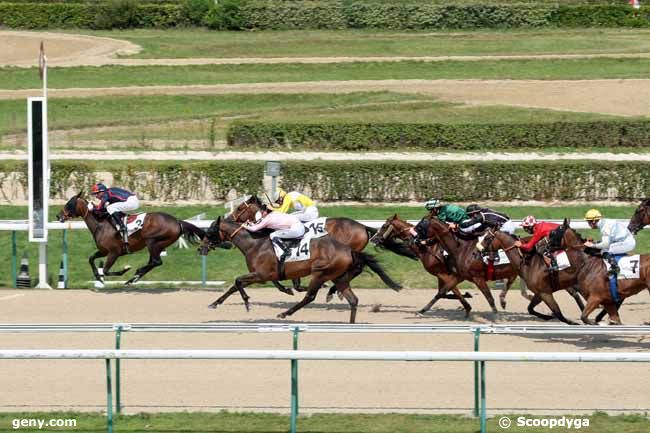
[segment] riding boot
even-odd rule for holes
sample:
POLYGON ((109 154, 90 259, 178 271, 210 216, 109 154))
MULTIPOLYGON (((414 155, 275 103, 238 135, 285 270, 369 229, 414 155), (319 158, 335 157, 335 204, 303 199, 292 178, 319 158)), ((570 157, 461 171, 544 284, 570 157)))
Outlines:
POLYGON ((116 225, 116 228, 121 236, 123 241, 125 252, 129 253, 128 237, 128 233, 127 228, 120 213, 115 213, 111 215, 116 225))
POLYGON ((279 259, 279 260, 282 264, 290 254, 290 249, 284 243, 281 239, 276 238, 273 241, 283 252, 279 259))
POLYGON ((612 277, 616 277, 620 271, 620 269, 616 260, 615 256, 609 253, 603 251, 602 256, 605 260, 607 260, 610 265, 610 268, 608 272, 608 275, 612 277))

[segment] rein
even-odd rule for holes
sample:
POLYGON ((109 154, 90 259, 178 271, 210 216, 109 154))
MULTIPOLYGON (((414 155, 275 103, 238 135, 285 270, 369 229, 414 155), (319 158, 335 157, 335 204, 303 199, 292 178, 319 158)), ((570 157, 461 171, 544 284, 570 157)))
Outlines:
POLYGON ((244 227, 244 225, 242 224, 230 235, 231 241, 244 227))

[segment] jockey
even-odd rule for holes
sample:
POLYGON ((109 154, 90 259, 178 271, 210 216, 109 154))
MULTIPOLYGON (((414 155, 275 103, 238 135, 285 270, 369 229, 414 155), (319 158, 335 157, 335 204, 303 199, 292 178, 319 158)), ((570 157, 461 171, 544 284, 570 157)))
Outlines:
POLYGON ((273 200, 279 207, 275 211, 286 214, 292 207, 295 211, 290 214, 293 215, 303 222, 308 222, 316 219, 319 217, 319 213, 314 201, 305 195, 298 192, 294 191, 288 193, 282 189, 278 189, 274 194, 273 200))
POLYGON ((305 232, 304 224, 294 215, 269 210, 266 206, 262 210, 257 212, 255 216, 257 222, 251 223, 246 222, 244 226, 248 231, 255 232, 265 228, 276 230, 269 235, 271 242, 279 247, 283 252, 280 261, 283 262, 290 253, 290 249, 284 243, 281 239, 297 239, 302 237, 305 232))
POLYGON ((590 209, 585 215, 585 219, 592 229, 599 229, 602 237, 601 241, 596 243, 588 241, 583 244, 588 247, 602 250, 602 257, 608 261, 610 265, 610 274, 616 275, 620 270, 617 263, 616 255, 624 255, 635 248, 636 242, 634 237, 624 224, 612 219, 603 219, 601 213, 596 209, 590 209))
MULTIPOLYGON (((469 218, 462 207, 452 204, 442 205, 439 199, 432 198, 425 203, 425 208, 429 211, 431 216, 435 216, 440 220, 449 224, 450 228, 456 229, 459 223, 469 218)), ((414 228, 416 234, 413 241, 425 244, 427 240, 427 230, 429 223, 428 217, 424 217, 414 228)))
MULTIPOLYGON (((111 217, 115 224, 116 230, 121 233, 125 247, 128 249, 128 234, 127 229, 121 214, 138 209, 139 205, 139 200, 135 194, 125 189, 113 187, 108 189, 103 183, 97 183, 92 186, 91 194, 101 200, 95 210, 101 210, 105 209, 111 217)), ((93 210, 90 205, 88 209, 93 210)))
MULTIPOLYGON (((533 250, 539 241, 549 236, 552 231, 560 227, 559 224, 548 222, 538 222, 534 216, 530 215, 523 219, 521 226, 526 232, 533 235, 531 239, 524 243, 519 240, 515 241, 515 246, 526 252, 533 250)), ((550 257, 550 269, 554 271, 559 270, 554 255, 544 255, 545 261, 550 257)))
POLYGON ((459 228, 462 233, 476 236, 484 233, 488 228, 499 229, 504 232, 513 235, 516 229, 515 225, 507 215, 492 210, 487 208, 483 208, 476 204, 472 204, 466 208, 466 212, 469 218, 459 224, 459 228))

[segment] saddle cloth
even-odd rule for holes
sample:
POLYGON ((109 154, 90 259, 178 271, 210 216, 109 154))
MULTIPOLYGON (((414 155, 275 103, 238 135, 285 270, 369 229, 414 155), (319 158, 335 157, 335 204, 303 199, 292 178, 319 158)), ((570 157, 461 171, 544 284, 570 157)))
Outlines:
POLYGON ((308 233, 312 234, 312 238, 320 237, 328 234, 325 226, 326 224, 327 217, 321 217, 314 220, 304 223, 305 231, 306 235, 308 233))
MULTIPOLYGON (((508 258, 506 253, 502 250, 498 250, 498 254, 494 259, 494 265, 500 265, 509 264, 510 262, 508 258)), ((489 264, 489 255, 485 254, 484 256, 483 254, 483 260, 485 264, 489 264)))
POLYGON ((560 250, 553 253, 554 256, 558 267, 558 270, 564 270, 571 267, 571 264, 568 257, 567 253, 563 250, 560 250))
POLYGON ((143 227, 145 217, 146 217, 147 213, 141 213, 133 215, 128 215, 124 217, 124 221, 127 227, 127 232, 129 236, 138 231, 143 227))
MULTIPOLYGON (((306 232, 304 236, 300 239, 298 243, 291 243, 290 254, 285 260, 285 262, 295 262, 309 260, 311 255, 311 240, 319 238, 327 234, 328 233, 316 234, 312 232, 306 232)), ((273 244, 276 255, 279 261, 283 253, 282 249, 275 244, 273 244)))
MULTIPOLYGON (((618 274, 618 279, 636 279, 640 278, 640 255, 635 255, 631 256, 625 256, 619 259, 618 263, 620 270, 618 274)), ((607 271, 611 268, 608 262, 604 260, 607 271)))

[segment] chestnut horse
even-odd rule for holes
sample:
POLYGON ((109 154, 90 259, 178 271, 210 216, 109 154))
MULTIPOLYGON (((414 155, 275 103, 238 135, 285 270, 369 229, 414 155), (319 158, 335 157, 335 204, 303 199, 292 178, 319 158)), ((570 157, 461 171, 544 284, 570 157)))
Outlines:
MULTIPOLYGON (((377 264, 373 256, 362 252, 353 251, 350 247, 342 244, 328 235, 310 240, 311 257, 307 260, 286 263, 284 269, 285 276, 292 279, 312 276, 304 299, 277 317, 282 318, 291 315, 314 300, 318 291, 326 281, 332 281, 340 295, 348 301, 351 310, 350 323, 355 323, 358 299, 349 286, 350 281, 360 274, 366 265, 371 267, 377 264)), ((236 278, 234 284, 219 298, 208 307, 214 308, 223 303, 234 291, 239 291, 245 303, 245 307, 249 310, 249 298, 243 289, 251 284, 280 280, 278 260, 271 242, 267 236, 249 232, 240 224, 223 220, 219 217, 208 230, 200 248, 202 255, 226 241, 232 242, 245 256, 249 273, 236 278)))
MULTIPOLYGON (((181 237, 192 243, 197 243, 204 237, 205 233, 202 229, 165 213, 153 212, 146 215, 141 229, 128 237, 129 249, 132 253, 147 247, 150 256, 147 264, 137 270, 135 276, 126 282, 127 286, 138 281, 152 269, 163 264, 159 254, 181 237)), ((103 214, 88 209, 88 202, 82 198, 82 191, 69 200, 57 216, 58 220, 62 222, 78 217, 83 218, 92 235, 98 250, 88 259, 96 280, 103 283, 103 277, 99 275, 95 262, 98 258, 107 257, 104 266, 104 276, 121 276, 131 268, 127 267, 120 271, 110 271, 117 258, 126 254, 121 236, 108 219, 107 214, 103 214)))
MULTIPOLYGON (((455 263, 457 278, 462 278, 458 281, 466 280, 475 284, 483 294, 487 300, 491 308, 493 313, 497 313, 494 299, 487 284, 487 273, 488 267, 484 262, 480 254, 476 249, 477 239, 465 240, 454 235, 447 224, 432 216, 429 220, 428 231, 440 241, 441 245, 453 259, 455 263)), ((508 288, 516 278, 517 274, 511 266, 507 265, 494 266, 494 279, 508 279, 508 288)), ((425 309, 434 303, 433 299, 425 309)))
POLYGON ((556 283, 551 282, 552 276, 542 256, 534 250, 525 257, 520 249, 515 246, 516 240, 506 233, 496 230, 489 230, 480 242, 479 247, 490 247, 494 249, 503 249, 510 261, 512 267, 526 283, 527 287, 535 294, 528 306, 528 313, 544 320, 549 320, 554 317, 568 324, 577 324, 563 315, 553 295, 555 291, 565 289, 572 295, 581 311, 585 308, 582 302, 574 288, 577 284, 577 266, 572 266, 565 270, 558 272, 556 283), (554 314, 551 316, 537 312, 534 308, 541 302, 545 303, 554 314))
MULTIPOLYGON (((352 219, 343 217, 326 218, 325 228, 329 236, 341 243, 350 247, 353 251, 362 252, 367 245, 372 235, 376 233, 376 229, 364 225, 352 219)), ((226 220, 239 223, 243 223, 255 219, 255 213, 266 207, 266 206, 257 196, 253 195, 241 204, 230 214, 226 218, 226 220)), ((407 246, 397 242, 387 242, 385 247, 397 254, 416 260, 418 258, 407 246)), ((402 287, 390 278, 377 262, 371 269, 376 272, 385 284, 393 290, 399 291, 402 287)), ((288 294, 292 294, 291 289, 287 289, 277 281, 271 282, 281 291, 288 294)), ((294 289, 298 291, 305 291, 300 286, 300 279, 295 279, 293 282, 294 289)), ((331 296, 337 290, 333 286, 328 295, 328 301, 331 296)))
MULTIPOLYGON (((562 240, 562 247, 566 248, 570 260, 578 269, 578 282, 583 294, 587 299, 587 303, 582 313, 581 320, 587 324, 596 324, 588 317, 599 305, 603 305, 613 324, 622 324, 617 310, 620 305, 615 302, 609 289, 609 280, 603 258, 588 255, 585 251, 584 241, 579 234, 569 227, 569 223, 566 219, 563 225, 564 233, 562 240)), ((618 279, 618 292, 621 301, 646 289, 650 290, 650 255, 640 255, 639 273, 640 279, 618 279)))
POLYGON ((446 298, 447 291, 451 290, 462 305, 465 310, 465 317, 468 317, 471 311, 471 306, 465 299, 457 287, 457 285, 463 278, 449 272, 445 261, 444 250, 437 241, 429 245, 422 245, 411 242, 414 237, 412 231, 414 226, 403 220, 396 214, 386 220, 384 224, 375 235, 371 238, 371 242, 380 247, 385 242, 397 238, 407 242, 413 252, 420 260, 425 270, 436 277, 438 282, 438 291, 430 303, 424 308, 419 311, 418 314, 423 314, 431 308, 439 299, 446 298))

